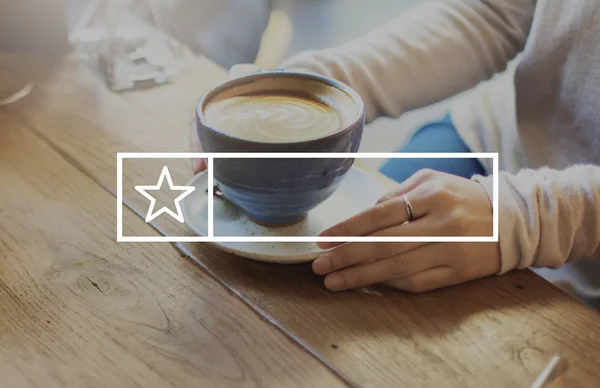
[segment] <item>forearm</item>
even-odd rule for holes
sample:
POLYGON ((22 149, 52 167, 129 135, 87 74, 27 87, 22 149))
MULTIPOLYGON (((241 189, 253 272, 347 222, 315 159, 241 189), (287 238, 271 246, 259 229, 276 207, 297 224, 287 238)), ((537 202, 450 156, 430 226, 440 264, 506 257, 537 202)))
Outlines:
POLYGON ((384 115, 394 117, 406 111, 424 106, 446 98, 465 90, 505 68, 507 63, 521 51, 528 33, 536 0, 505 0, 498 2, 479 0, 434 0, 426 3, 402 15, 385 26, 374 31, 359 39, 335 48, 303 52, 284 62, 281 67, 302 68, 340 80, 356 89, 365 101, 367 112, 367 122, 384 115))
MULTIPOLYGON (((593 257, 600 255, 600 166, 580 165, 561 171, 546 168, 537 171, 524 170, 516 175, 501 173, 499 177, 499 234, 503 273, 516 268, 541 267, 558 268, 568 261, 593 257)), ((491 198, 493 178, 473 177, 483 184, 491 198)))

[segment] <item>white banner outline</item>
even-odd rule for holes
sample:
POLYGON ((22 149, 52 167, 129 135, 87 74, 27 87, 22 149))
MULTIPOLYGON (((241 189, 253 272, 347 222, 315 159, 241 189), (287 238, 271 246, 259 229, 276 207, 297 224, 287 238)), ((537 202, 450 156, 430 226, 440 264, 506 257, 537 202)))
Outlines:
POLYGON ((499 153, 347 153, 238 153, 148 152, 117 153, 117 242, 201 242, 214 243, 237 242, 264 242, 268 243, 319 242, 498 242, 499 225, 499 153), (342 237, 257 236, 253 237, 214 237, 213 191, 208 189, 208 211, 209 223, 208 228, 209 236, 123 236, 123 167, 123 159, 208 159, 208 187, 212 187, 214 182, 213 175, 213 160, 219 158, 344 158, 367 159, 408 159, 429 158, 450 159, 457 158, 480 159, 493 159, 492 175, 493 179, 493 193, 492 197, 493 217, 493 236, 478 237, 458 236, 388 236, 374 237, 364 236, 342 237))

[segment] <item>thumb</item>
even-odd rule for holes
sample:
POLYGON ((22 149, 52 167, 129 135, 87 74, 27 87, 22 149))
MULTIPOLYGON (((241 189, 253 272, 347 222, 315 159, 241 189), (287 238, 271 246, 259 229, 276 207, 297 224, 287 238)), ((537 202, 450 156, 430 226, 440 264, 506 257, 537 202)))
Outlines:
POLYGON ((194 175, 199 173, 203 171, 207 168, 206 163, 207 162, 203 159, 192 159, 192 165, 193 173, 194 175))

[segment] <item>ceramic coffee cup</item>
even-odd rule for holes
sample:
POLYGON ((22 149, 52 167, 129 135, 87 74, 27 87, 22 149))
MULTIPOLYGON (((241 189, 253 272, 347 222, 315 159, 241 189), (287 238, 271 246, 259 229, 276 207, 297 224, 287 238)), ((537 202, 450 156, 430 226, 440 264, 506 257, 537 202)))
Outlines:
MULTIPOLYGON (((326 77, 310 74, 282 71, 273 71, 254 74, 227 81, 207 93, 197 105, 196 114, 197 131, 204 151, 212 153, 287 153, 294 152, 331 153, 357 152, 361 141, 365 119, 364 104, 359 95, 347 85, 326 77)), ((280 158, 224 159, 216 158, 213 167, 215 183, 223 194, 225 198, 246 212, 253 221, 271 226, 288 225, 301 221, 313 209, 332 195, 354 162, 353 158, 330 158, 284 159, 280 158)))

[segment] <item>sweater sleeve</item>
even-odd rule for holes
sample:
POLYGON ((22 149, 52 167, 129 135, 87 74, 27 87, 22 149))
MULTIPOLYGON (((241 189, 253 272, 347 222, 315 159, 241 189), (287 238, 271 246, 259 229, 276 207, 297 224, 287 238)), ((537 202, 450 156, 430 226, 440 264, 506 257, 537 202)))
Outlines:
MULTIPOLYGON (((600 166, 586 165, 577 165, 564 170, 556 170, 545 168, 538 170, 522 170, 517 174, 499 173, 499 240, 502 264, 501 274, 516 269, 524 269, 530 267, 558 268, 569 261, 600 256, 600 166)), ((476 176, 472 178, 482 184, 492 199, 493 177, 476 176)))
POLYGON ((401 15, 396 19, 358 39, 334 48, 304 51, 285 61, 280 67, 306 70, 336 79, 354 88, 365 101, 367 123, 381 116, 395 117, 407 111, 431 104, 461 92, 505 69, 508 62, 523 49, 533 17, 536 0, 430 0, 401 15))

